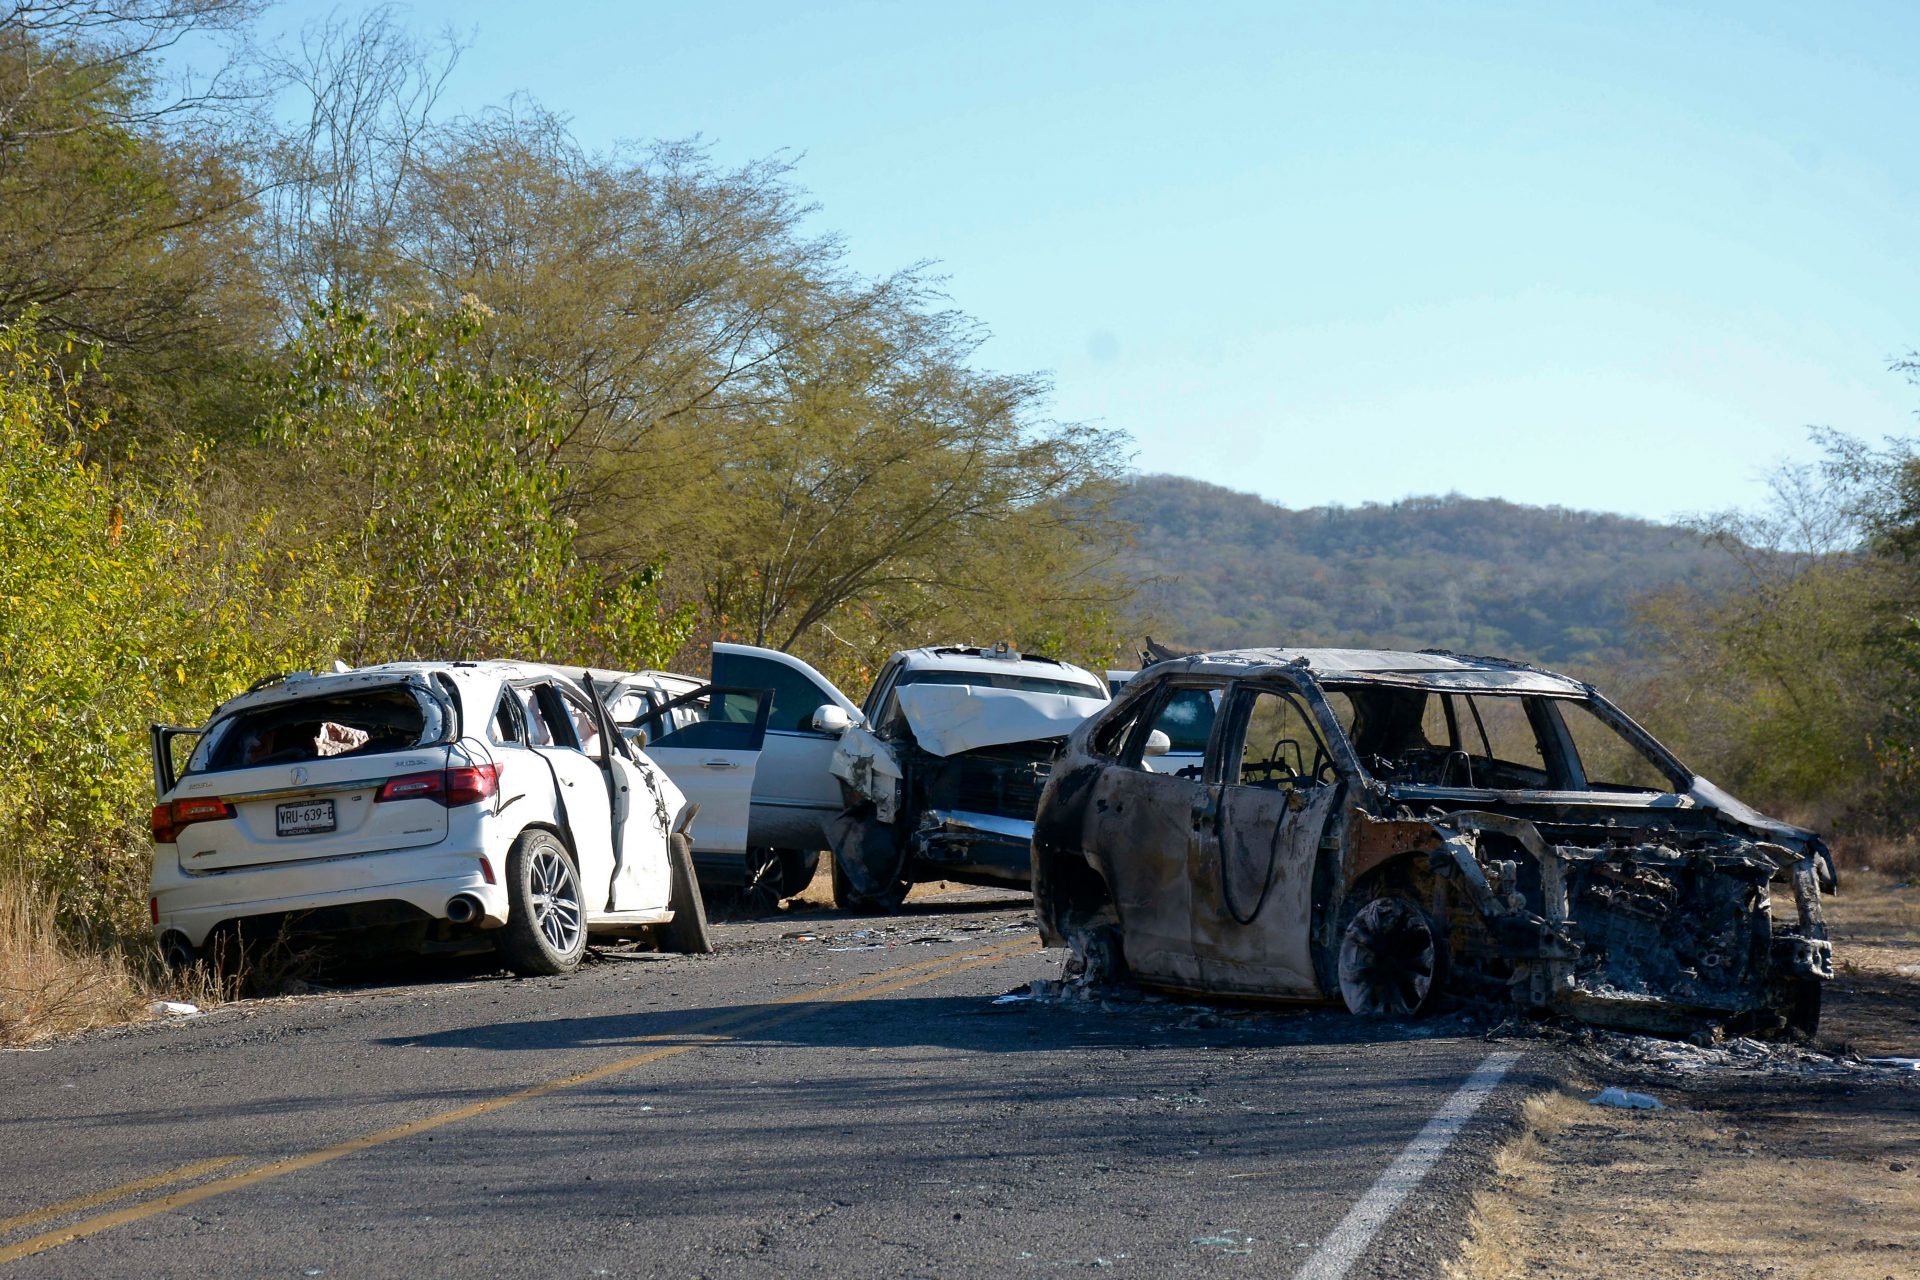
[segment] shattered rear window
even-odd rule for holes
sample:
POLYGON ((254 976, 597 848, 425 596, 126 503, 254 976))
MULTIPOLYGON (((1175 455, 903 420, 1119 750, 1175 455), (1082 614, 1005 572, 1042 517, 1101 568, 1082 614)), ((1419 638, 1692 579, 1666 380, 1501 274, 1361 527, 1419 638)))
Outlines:
POLYGON ((412 749, 443 741, 452 723, 447 709, 426 691, 409 686, 391 686, 283 702, 238 713, 215 724, 202 740, 188 764, 186 773, 216 772, 347 756, 373 755, 412 749))

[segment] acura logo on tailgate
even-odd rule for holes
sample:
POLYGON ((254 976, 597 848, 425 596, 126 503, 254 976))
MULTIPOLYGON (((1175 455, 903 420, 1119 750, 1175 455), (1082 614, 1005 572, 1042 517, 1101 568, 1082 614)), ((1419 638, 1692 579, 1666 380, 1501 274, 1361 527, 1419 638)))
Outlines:
POLYGON ((292 771, 291 777, 292 781, 295 785, 300 785, 307 782, 309 775, 308 770, 304 767, 295 767, 292 771))

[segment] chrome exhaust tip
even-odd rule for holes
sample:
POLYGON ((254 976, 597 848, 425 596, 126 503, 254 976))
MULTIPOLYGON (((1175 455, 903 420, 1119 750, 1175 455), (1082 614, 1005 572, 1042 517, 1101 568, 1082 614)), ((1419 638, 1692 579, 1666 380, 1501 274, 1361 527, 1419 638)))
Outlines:
POLYGON ((446 912, 448 920, 455 924, 466 924, 478 919, 483 913, 483 906, 477 898, 470 894, 462 894, 454 897, 447 904, 446 912))

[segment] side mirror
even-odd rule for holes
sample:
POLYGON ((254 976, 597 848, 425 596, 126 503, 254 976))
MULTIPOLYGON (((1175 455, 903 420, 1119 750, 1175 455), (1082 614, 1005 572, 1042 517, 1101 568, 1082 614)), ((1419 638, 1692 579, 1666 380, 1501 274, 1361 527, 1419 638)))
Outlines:
POLYGON ((818 707, 811 719, 811 727, 816 732, 838 735, 851 726, 852 720, 844 709, 836 704, 826 704, 818 707))
POLYGON ((1145 747, 1145 756, 1154 757, 1166 755, 1171 751, 1172 745, 1170 738, 1165 732, 1156 729, 1150 731, 1145 747))

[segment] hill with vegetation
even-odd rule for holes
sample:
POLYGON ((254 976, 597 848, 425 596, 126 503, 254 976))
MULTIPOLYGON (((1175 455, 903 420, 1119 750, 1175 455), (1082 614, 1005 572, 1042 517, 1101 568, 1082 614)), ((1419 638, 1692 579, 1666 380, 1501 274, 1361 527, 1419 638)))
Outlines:
POLYGON ((1729 572, 1731 560, 1691 530, 1623 516, 1452 496, 1412 498, 1388 504, 1294 509, 1198 480, 1151 474, 1130 481, 1117 504, 1120 517, 1137 527, 1137 543, 1123 558, 1123 571, 1142 583, 1138 610, 1157 639, 1198 648, 1263 644, 1425 647, 1523 657, 1552 665, 1590 665, 1627 646, 1635 598, 1680 585, 1706 587, 1729 572))

